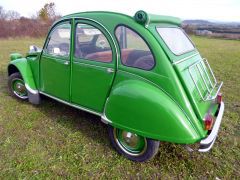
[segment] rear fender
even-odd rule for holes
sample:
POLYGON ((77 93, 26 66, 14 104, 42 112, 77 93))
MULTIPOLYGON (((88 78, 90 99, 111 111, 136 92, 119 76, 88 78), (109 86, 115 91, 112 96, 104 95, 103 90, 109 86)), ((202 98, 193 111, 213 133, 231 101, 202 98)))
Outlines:
POLYGON ((21 75, 22 76, 25 83, 26 88, 28 92, 28 96, 29 102, 33 103, 34 104, 39 104, 40 102, 40 96, 38 91, 36 87, 32 72, 31 68, 26 58, 20 58, 18 59, 12 60, 8 66, 8 75, 12 75, 10 74, 13 73, 15 69, 18 70, 18 71, 21 75))
POLYGON ((168 95, 159 88, 147 82, 139 80, 125 80, 113 86, 112 91, 106 103, 105 112, 104 116, 106 120, 110 121, 111 125, 118 128, 130 131, 148 138, 156 139, 161 141, 165 141, 177 143, 182 143, 187 144, 194 143, 200 140, 201 138, 183 111, 168 95))

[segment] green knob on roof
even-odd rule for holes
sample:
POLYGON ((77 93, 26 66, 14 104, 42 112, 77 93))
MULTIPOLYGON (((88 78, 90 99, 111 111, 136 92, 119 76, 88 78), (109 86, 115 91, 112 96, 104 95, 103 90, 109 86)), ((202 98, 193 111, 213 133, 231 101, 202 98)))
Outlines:
POLYGON ((139 23, 140 24, 145 25, 143 26, 148 27, 150 23, 151 24, 155 23, 156 24, 161 23, 170 24, 174 24, 178 26, 180 26, 181 22, 182 21, 178 18, 170 16, 157 15, 153 14, 149 14, 142 10, 140 10, 136 12, 134 16, 135 21, 139 23))
POLYGON ((139 11, 137 11, 134 16, 135 20, 139 23, 144 24, 147 22, 148 16, 146 12, 141 10, 139 11))

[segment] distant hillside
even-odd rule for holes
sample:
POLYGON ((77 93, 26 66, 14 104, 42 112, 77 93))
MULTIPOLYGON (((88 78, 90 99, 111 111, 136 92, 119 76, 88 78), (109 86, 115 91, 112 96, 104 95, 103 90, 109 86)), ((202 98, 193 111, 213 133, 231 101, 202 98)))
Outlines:
POLYGON ((183 23, 186 24, 211 24, 213 23, 206 20, 184 20, 183 23))
POLYGON ((230 26, 239 27, 240 29, 240 22, 226 22, 222 21, 210 20, 185 20, 184 19, 183 24, 196 25, 207 25, 220 26, 218 25, 223 26, 228 26, 226 25, 230 26))
POLYGON ((202 36, 219 37, 225 38, 228 39, 240 39, 240 22, 229 22, 213 21, 215 22, 208 20, 184 20, 182 24, 182 26, 185 30, 186 32, 190 34, 194 34, 202 36))

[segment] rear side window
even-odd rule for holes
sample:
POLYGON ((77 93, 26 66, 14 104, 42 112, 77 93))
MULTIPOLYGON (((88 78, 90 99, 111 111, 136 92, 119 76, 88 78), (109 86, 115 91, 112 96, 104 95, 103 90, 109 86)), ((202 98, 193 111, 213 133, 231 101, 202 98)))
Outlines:
POLYGON ((118 26, 116 29, 115 34, 117 38, 120 47, 121 53, 121 60, 122 64, 126 66, 133 67, 146 70, 149 70, 153 68, 155 64, 155 61, 152 53, 146 42, 143 40, 141 36, 129 28, 125 26, 118 26))
POLYGON ((192 43, 183 31, 182 29, 178 28, 157 28, 157 31, 170 50, 176 55, 180 55, 188 52, 194 50, 194 47, 192 43))
POLYGON ((105 35, 97 28, 93 26, 86 24, 80 23, 76 25, 75 45, 75 57, 77 58, 90 60, 95 61, 108 63, 112 61, 112 51, 109 43, 105 35))

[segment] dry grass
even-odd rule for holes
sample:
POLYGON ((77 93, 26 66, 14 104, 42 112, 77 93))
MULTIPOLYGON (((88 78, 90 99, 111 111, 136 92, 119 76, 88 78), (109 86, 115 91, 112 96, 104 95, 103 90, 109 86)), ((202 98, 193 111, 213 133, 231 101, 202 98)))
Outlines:
POLYGON ((134 163, 117 154, 111 147, 107 135, 106 126, 101 123, 99 118, 89 114, 64 105, 49 99, 45 99, 41 105, 36 107, 26 102, 21 102, 14 99, 9 96, 7 90, 7 80, 6 69, 9 57, 9 53, 17 51, 22 53, 27 52, 28 46, 33 42, 39 45, 43 43, 43 39, 10 39, 6 40, 0 39, 0 178, 10 179, 17 178, 81 178, 85 177, 92 178, 152 178, 161 177, 165 179, 172 178, 208 178, 215 179, 215 177, 229 179, 240 177, 240 107, 240 82, 239 78, 240 62, 240 41, 234 41, 193 37, 193 40, 204 57, 208 58, 211 65, 218 79, 224 80, 223 92, 226 109, 221 129, 217 140, 214 147, 211 152, 204 154, 196 152, 189 154, 181 145, 177 145, 166 143, 161 143, 158 155, 152 161, 145 163, 134 163))

